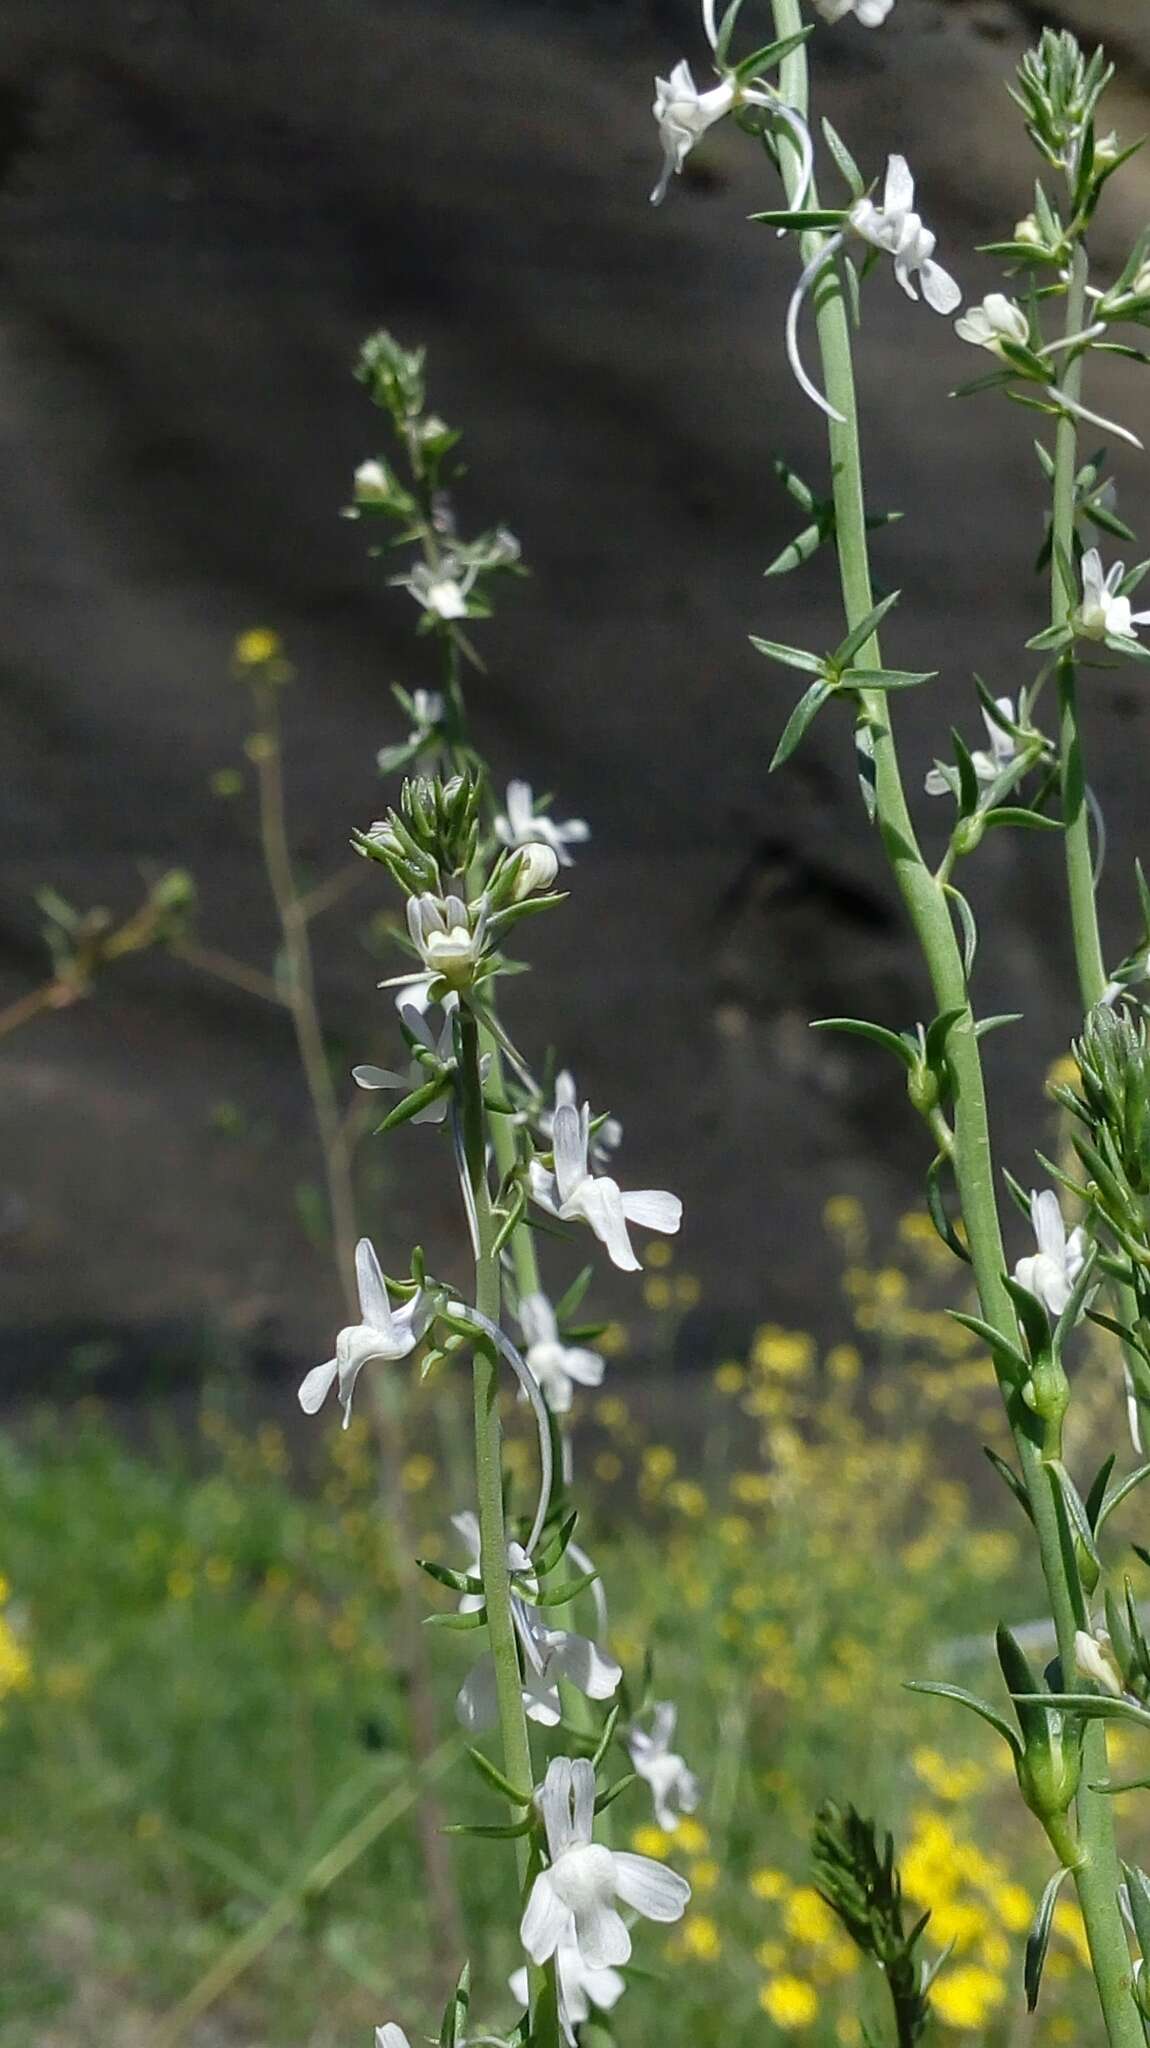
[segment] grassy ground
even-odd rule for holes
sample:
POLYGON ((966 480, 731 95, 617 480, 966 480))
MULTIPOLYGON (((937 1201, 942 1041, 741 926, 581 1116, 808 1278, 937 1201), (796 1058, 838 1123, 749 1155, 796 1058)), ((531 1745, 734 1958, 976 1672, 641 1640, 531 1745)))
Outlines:
MULTIPOLYGON (((910 1901, 934 1912, 930 1939, 955 1950, 938 1983, 935 2037, 994 2048, 1094 2040, 1076 1909, 1061 1906, 1037 2023, 1022 2019, 1021 1947, 1050 1854, 1017 1799, 1005 1749, 979 1721, 901 1690, 903 1676, 935 1675, 994 1692, 983 1641, 1000 1615, 1016 1624, 1042 1609, 1017 1509, 975 1465, 977 1441, 999 1441, 989 1367, 932 1304, 935 1260, 920 1218, 905 1219, 897 1264, 874 1264, 856 1211, 842 1203, 830 1219, 844 1242, 844 1341, 821 1356, 805 1335, 764 1327, 747 1361, 722 1361, 664 1437, 635 1419, 654 1405, 618 1361, 603 1394, 584 1401, 576 1449, 595 1506, 581 1532, 609 1588, 613 1645, 632 1674, 653 1646, 658 1694, 680 1700, 682 1745, 705 1783, 701 1811, 671 1839, 655 1830, 642 1786, 613 1808, 615 1839, 670 1858, 693 1880, 694 1905, 679 1929, 642 1931, 635 1982, 616 2016, 618 2039, 667 2044, 859 2044, 868 2013, 886 2040, 882 1995, 810 1886, 806 1847, 813 1810, 826 1795, 852 1800, 896 1829, 910 1901)), ((201 1985, 180 2038, 194 2044, 352 2048, 389 2016, 426 2035, 458 1962, 429 1908, 413 1802, 409 1705, 396 1674, 396 1564, 367 1425, 309 1435, 294 1453, 277 1423, 251 1424, 218 1388, 189 1425, 133 1448, 94 1403, 38 1414, 0 1444, 0 1756, 4 1788, 0 1882, 0 2039, 6 2048, 137 2048, 178 2038, 161 2020, 201 1985)), ((422 1551, 457 1560, 447 1516, 470 1500, 461 1455, 463 1417, 448 1389, 423 1399, 403 1465, 407 1512, 422 1551)), ((492 1873, 508 1844, 453 1844, 484 2023, 510 2023, 514 1934, 492 1873)), ((471 1653, 470 1637, 431 1632, 445 1764, 454 1744, 451 1703, 471 1653)), ((439 1784, 450 1817, 492 1819, 490 1795, 461 1762, 439 1784)), ((651 1306, 671 1318, 691 1285, 658 1267, 647 1278, 651 1306)))

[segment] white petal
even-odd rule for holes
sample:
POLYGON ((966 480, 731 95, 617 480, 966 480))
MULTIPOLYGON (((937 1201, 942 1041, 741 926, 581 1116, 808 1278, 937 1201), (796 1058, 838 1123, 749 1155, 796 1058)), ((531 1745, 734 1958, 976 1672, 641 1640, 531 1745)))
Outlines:
POLYGON ((529 1671, 526 1676, 523 1691, 524 1706, 528 1719, 543 1727, 557 1727, 562 1717, 562 1708, 558 1685, 535 1673, 529 1671))
MULTIPOLYGON (((574 1829, 572 1809, 575 1764, 568 1758, 558 1757, 552 1759, 536 1799, 543 1818, 550 1857, 553 1863, 569 1848, 590 1840, 590 1824, 581 1836, 574 1829)), ((592 1809, 594 1795, 592 1777, 592 1809)))
POLYGON ((467 1676, 456 1698, 456 1717, 460 1725, 471 1734, 483 1733, 494 1725, 498 1717, 498 1699, 494 1659, 487 1652, 478 1661, 467 1676))
POLYGON ((326 1398, 336 1378, 338 1370, 337 1360, 333 1359, 312 1369, 306 1376, 300 1386, 298 1396, 302 1409, 309 1415, 317 1412, 326 1398))
POLYGON ((542 1291, 535 1291, 522 1297, 519 1304, 518 1316, 525 1343, 529 1348, 538 1344, 553 1344, 557 1338, 557 1326, 551 1303, 542 1291))
POLYGON ((543 1166, 537 1159, 531 1159, 529 1166, 529 1183, 532 1196, 538 1205, 554 1215, 558 1213, 558 1191, 554 1174, 543 1166))
POLYGON ((941 265, 929 259, 922 263, 920 271, 924 297, 929 306, 939 314, 949 315, 961 304, 963 295, 962 288, 941 265))
POLYGON ((394 1089, 406 1089, 408 1085, 406 1077, 372 1064, 362 1064, 352 1068, 352 1077, 358 1086, 367 1090, 394 1089))
POLYGON ((512 1973, 508 1981, 508 1987, 514 2000, 520 2005, 526 2007, 529 1996, 527 1967, 524 1966, 512 1973))
POLYGON ((682 1217, 682 1201, 667 1191, 642 1190, 622 1194, 623 1213, 627 1220, 644 1228, 675 1235, 680 1228, 682 1217))
POLYGON ((1039 1250, 1060 1265, 1064 1261, 1066 1250, 1066 1233, 1057 1195, 1050 1189, 1031 1193, 1031 1220, 1039 1250))
POLYGON ((386 1335, 393 1333, 392 1313, 381 1269, 371 1241, 366 1237, 360 1239, 356 1247, 355 1260, 360 1303, 364 1322, 386 1335))
POLYGON ((569 1910, 555 1892, 548 1871, 544 1869, 535 1879, 520 1926, 520 1938, 524 1948, 535 1963, 539 1966, 550 1958, 570 1926, 571 1918, 569 1910))
POLYGON ((933 796, 945 796, 950 790, 951 786, 941 767, 937 766, 927 772, 924 782, 924 789, 927 794, 933 796))
POLYGON ((669 1923, 681 1918, 692 1891, 686 1880, 660 1862, 629 1852, 614 1852, 615 1885, 618 1895, 644 1917, 654 1921, 669 1923))
POLYGON ((563 1356, 564 1371, 569 1378, 584 1386, 597 1386, 602 1383, 605 1371, 605 1362, 602 1356, 590 1350, 576 1347, 564 1349, 563 1356))
POLYGON ((607 1900, 594 1898, 574 1913, 576 1939, 581 1958, 589 1969, 601 1969, 624 1964, 630 1959, 632 1945, 629 1932, 620 1914, 607 1900))
POLYGON ((913 206, 914 194, 914 181, 906 159, 900 154, 891 154, 888 159, 883 200, 883 212, 888 213, 908 213, 913 206))
POLYGON ((602 1700, 614 1696, 622 1677, 622 1668, 615 1658, 590 1639, 575 1633, 558 1632, 563 1639, 552 1649, 551 1665, 589 1699, 602 1700))
POLYGON ((614 1265, 622 1271, 640 1271, 642 1266, 635 1254, 629 1238, 621 1193, 616 1183, 606 1175, 595 1179, 587 1178, 578 1191, 578 1207, 596 1235, 605 1246, 614 1265))
POLYGON ((588 1174, 587 1149, 583 1133, 582 1120, 573 1106, 567 1103, 560 1103, 554 1113, 552 1135, 555 1177, 561 1203, 567 1200, 588 1174))
POLYGON ((394 2023, 388 2023, 375 2029, 375 2048, 409 2048, 408 2038, 403 2029, 394 2023))

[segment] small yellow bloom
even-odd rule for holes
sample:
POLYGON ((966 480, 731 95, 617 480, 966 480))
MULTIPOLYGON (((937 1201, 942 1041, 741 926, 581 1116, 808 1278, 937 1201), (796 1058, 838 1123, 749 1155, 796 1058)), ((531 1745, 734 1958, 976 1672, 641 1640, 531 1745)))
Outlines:
POLYGON ((595 1458, 593 1467, 595 1475, 602 1483, 610 1485, 619 1480, 623 1469, 622 1460, 613 1452, 602 1452, 595 1458))
POLYGON ((785 1930, 794 1940, 814 1945, 825 1942, 834 1934, 837 1924, 833 1912, 816 1890, 807 1885, 796 1889, 787 1901, 783 1917, 785 1930))
POLYGON ((646 1277, 643 1284, 643 1297, 647 1306, 656 1311, 665 1311, 671 1306, 673 1297, 671 1283, 665 1275, 651 1274, 646 1277))
POLYGON ((673 1258, 673 1247, 662 1238, 647 1243, 643 1249, 643 1262, 646 1267, 660 1269, 671 1265, 673 1258))
POLYGON ((664 1860, 669 1854, 671 1839, 663 1829, 652 1824, 647 1824, 634 1830, 631 1837, 632 1848, 636 1853, 658 1860, 664 1860))
POLYGON ((254 628, 241 633, 236 639, 233 651, 236 662, 242 667, 258 667, 276 660, 282 652, 282 642, 280 636, 270 629, 254 628))
POLYGON ((998 1976, 976 1965, 966 1965, 943 1973, 935 1982, 931 1994, 932 2009, 943 2024, 960 2029, 978 2030, 986 2026, 1005 1999, 1005 1986, 998 1976))
POLYGON ((689 1867, 688 1875, 694 1892, 701 1893, 712 1891, 718 1886, 721 1876, 720 1865, 712 1859, 704 1858, 693 1862, 689 1867))
POLYGON ((715 1386, 721 1394, 729 1396, 740 1392, 744 1386, 746 1377, 744 1369, 740 1364, 733 1362, 725 1362, 718 1367, 714 1376, 715 1386))
POLYGON ((761 1867, 753 1872, 749 1881, 752 1894, 761 1900, 770 1901, 778 1900, 786 1895, 790 1888, 790 1881, 782 1871, 769 1867, 761 1867))
POLYGON ((856 1347, 848 1344, 840 1344, 833 1347, 827 1354, 825 1362, 828 1375, 837 1385, 850 1385, 856 1383, 861 1371, 861 1357, 856 1347))
POLYGON ((693 1959, 708 1962, 716 1960, 721 1953, 722 1944, 718 1926, 712 1918, 703 1914, 689 1914, 683 1924, 680 1940, 683 1951, 693 1959))
POLYGON ((672 1839, 675 1847, 688 1855, 700 1855, 709 1847, 709 1835, 704 1825, 691 1816, 684 1816, 679 1821, 672 1839))
POLYGON ((424 1491, 435 1477, 436 1469, 434 1460, 425 1454, 416 1453, 406 1459, 401 1469, 401 1484, 406 1492, 415 1493, 424 1491))
POLYGON ((769 1980, 759 1991, 759 2006, 779 2028, 785 2031, 797 2030, 810 2025, 817 2016, 819 2005, 817 1992, 809 1982, 796 1976, 782 1975, 769 1980))
POLYGON ((167 1577, 167 1589, 169 1598, 175 1601, 187 1600, 195 1591, 195 1582, 192 1573, 183 1567, 177 1567, 170 1571, 167 1577))

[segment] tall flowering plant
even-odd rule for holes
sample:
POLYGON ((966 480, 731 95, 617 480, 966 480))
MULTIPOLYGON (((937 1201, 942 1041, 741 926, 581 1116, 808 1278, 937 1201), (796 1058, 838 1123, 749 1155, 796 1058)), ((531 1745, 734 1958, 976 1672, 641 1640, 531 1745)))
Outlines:
MULTIPOLYGON (((1150 1398, 1150 1057, 1142 986, 1150 973, 1150 892, 1138 871, 1138 937, 1116 963, 1108 953, 1095 903, 1101 818, 1087 778, 1088 727, 1078 694, 1098 666, 1147 662, 1134 596, 1147 568, 1106 561, 1104 549, 1134 536, 1118 515, 1103 455, 1083 460, 1078 438, 1085 422, 1140 448, 1136 434, 1090 409, 1086 377, 1098 354, 1144 366, 1139 330, 1150 325, 1150 233, 1141 235, 1115 276, 1095 277, 1089 233, 1109 183, 1133 153, 1101 126, 1100 104, 1113 72, 1100 50, 1087 59, 1071 34, 1047 31, 1021 64, 1012 94, 1043 165, 1032 209, 993 247, 1010 284, 956 319, 956 333, 984 359, 966 392, 1001 395, 1038 417, 1037 456, 1050 503, 1039 568, 1049 573, 1049 623, 1029 641, 1030 677, 1016 697, 978 687, 988 747, 971 748, 963 738, 926 774, 925 791, 954 805, 941 858, 927 859, 912 814, 895 739, 898 694, 930 684, 933 675, 887 665, 878 638, 899 596, 875 602, 863 470, 852 355, 870 273, 888 257, 901 290, 940 316, 956 315, 963 297, 921 215, 910 167, 896 150, 864 171, 828 121, 820 124, 839 198, 820 197, 809 93, 807 37, 799 0, 771 0, 775 41, 741 63, 731 57, 742 0, 734 0, 717 29, 709 6, 702 21, 720 85, 696 94, 684 65, 658 84, 655 105, 667 179, 715 121, 729 114, 751 135, 783 193, 755 218, 798 243, 798 265, 781 337, 800 390, 827 416, 832 495, 824 502, 788 471, 784 480, 810 521, 770 572, 792 571, 828 542, 836 554, 847 630, 826 654, 757 636, 759 652, 804 679, 771 763, 781 767, 828 706, 849 721, 863 799, 922 953, 934 1016, 906 1031, 851 1017, 820 1020, 895 1055, 930 1139, 927 1198, 939 1235, 974 1274, 979 1313, 957 1312, 990 1350, 1017 1456, 993 1460, 1031 1529, 1049 1597, 1058 1654, 1040 1676, 1006 1627, 997 1634, 1006 1708, 943 1685, 922 1686, 980 1714, 1008 1746, 1022 1797, 1047 1834, 1055 1864, 1026 1949, 1025 1994, 1034 2008, 1059 1887, 1072 1883, 1081 1905, 1106 2038, 1113 2048, 1135 2048, 1150 2037, 1150 1995, 1137 1957, 1150 1957, 1150 1878, 1118 1855, 1114 1813, 1150 1781, 1115 1782, 1105 1740, 1113 1723, 1150 1731, 1150 1653, 1131 1585, 1106 1589, 1103 1539, 1113 1510, 1150 1471, 1143 1463, 1115 1482, 1111 1456, 1096 1476, 1072 1474, 1062 1452, 1072 1364, 1086 1317, 1114 1332, 1121 1347, 1134 1452, 1150 1398), (1033 1229, 1034 1250, 1007 1259, 981 1052, 987 1031, 1023 1021, 977 1014, 977 921, 955 875, 993 829, 1023 828, 1060 834, 1084 1027, 1075 1049, 1080 1086, 1062 1090, 1081 1171, 1042 1162, 1056 1186, 1026 1191, 1004 1171, 1001 1179, 1033 1229), (808 368, 802 332, 812 322, 821 369, 808 368), (1080 1219, 1068 1229, 1062 1196, 1080 1219)), ((833 25, 852 11, 864 28, 881 27, 890 5, 819 0, 816 12, 833 25)))
MULTIPOLYGON (((389 1276, 367 1237, 354 1248, 355 1305, 330 1358, 306 1373, 298 1399, 309 1416, 335 1401, 346 1427, 363 1373, 393 1373, 415 1359, 424 1378, 471 1362, 475 1493, 452 1517, 461 1565, 420 1560, 429 1580, 457 1597, 427 1619, 474 1641, 476 1651, 456 1704, 472 1762, 505 1816, 468 1830, 489 1839, 513 1908, 525 1964, 510 1982, 524 2013, 510 2039, 549 2048, 622 1997, 635 1920, 676 1922, 690 1897, 687 1882, 656 1860, 612 1848, 598 1816, 637 1779, 649 1786, 659 1824, 670 1832, 697 1795, 694 1778, 672 1746, 674 1708, 629 1691, 606 1642, 606 1598, 593 1562, 578 1540, 579 1512, 569 1422, 574 1386, 600 1384, 605 1363, 578 1311, 594 1270, 589 1264, 553 1300, 538 1253, 540 1231, 561 1250, 582 1240, 627 1273, 641 1268, 631 1231, 676 1233, 682 1205, 664 1190, 627 1191, 614 1176, 621 1126, 592 1110, 565 1069, 548 1088, 502 1019, 500 994, 524 920, 565 906, 558 883, 590 836, 582 819, 557 820, 521 778, 499 791, 471 739, 463 683, 483 667, 474 640, 502 577, 521 573, 519 542, 503 527, 467 540, 457 526, 452 490, 459 436, 427 404, 424 357, 381 332, 364 347, 358 373, 388 427, 388 449, 359 465, 348 516, 367 527, 438 658, 437 686, 395 692, 408 732, 379 751, 380 772, 405 776, 391 807, 352 835, 355 847, 400 893, 399 970, 384 981, 399 1064, 357 1063, 350 1079, 381 1101, 380 1135, 404 1123, 423 1126, 456 1187, 472 1256, 473 1285, 451 1287, 417 1247, 401 1275, 389 1276), (512 1385, 533 1414, 538 1453, 534 1495, 516 1500, 503 1450, 500 1394, 512 1385)), ((466 1967, 443 2020, 443 2048, 455 2048, 469 2024, 470 1986, 466 1967)), ((390 2020, 377 2031, 378 2048, 405 2048, 402 2028, 390 2020)))

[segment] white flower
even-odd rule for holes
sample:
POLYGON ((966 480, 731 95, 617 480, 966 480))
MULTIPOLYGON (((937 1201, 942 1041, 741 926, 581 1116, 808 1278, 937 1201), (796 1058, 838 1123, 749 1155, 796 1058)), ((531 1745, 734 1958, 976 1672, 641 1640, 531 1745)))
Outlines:
POLYGON ((520 1298, 518 1316, 524 1339, 524 1353, 527 1365, 542 1389, 549 1408, 555 1414, 568 1413, 572 1404, 574 1384, 597 1386, 602 1383, 605 1367, 603 1357, 592 1350, 565 1345, 560 1337, 553 1307, 545 1294, 538 1291, 520 1298))
MULTIPOLYGON (((590 1139, 589 1157, 592 1163, 599 1166, 605 1165, 611 1154, 620 1147, 623 1137, 622 1123, 614 1117, 607 1117, 590 1139)), ((562 1069, 555 1076, 555 1109, 566 1103, 573 1107, 578 1106, 578 1092, 574 1076, 569 1069, 562 1069)), ((554 1114, 554 1109, 541 1111, 536 1120, 543 1135, 550 1141, 553 1137, 554 1114)))
MULTIPOLYGON (((800 156, 799 188, 794 203, 801 207, 813 173, 813 149, 805 120, 779 96, 778 92, 760 80, 740 84, 733 76, 721 72, 719 84, 700 93, 688 63, 680 60, 667 80, 657 77, 653 110, 664 152, 663 170, 650 198, 652 204, 661 204, 673 175, 679 174, 691 149, 709 129, 740 104, 764 106, 789 130, 800 156)), ((713 53, 717 50, 716 0, 703 0, 702 11, 704 32, 713 53)), ((869 11, 884 4, 884 0, 861 0, 869 11)))
MULTIPOLYGON (((572 2044, 576 2042, 575 2029, 590 2018, 592 2008, 603 2011, 611 2011, 626 1989, 625 1978, 614 1968, 589 1968, 585 1963, 573 1938, 560 1943, 555 1953, 559 1998, 559 2015, 565 2038, 572 2044)), ((516 2001, 524 2007, 528 2004, 528 1972, 524 1966, 509 1978, 509 1987, 516 2001)))
POLYGON ((666 1234, 676 1234, 681 1224, 682 1203, 675 1195, 653 1189, 624 1194, 610 1176, 593 1176, 588 1165, 590 1111, 586 1102, 580 1112, 564 1101, 555 1108, 552 1137, 554 1170, 548 1170, 535 1158, 529 1168, 531 1193, 541 1208, 563 1220, 583 1219, 606 1248, 615 1267, 627 1272, 642 1269, 628 1235, 628 1222, 666 1234))
MULTIPOLYGON (((400 1003, 399 1012, 404 1028, 433 1057, 430 1063, 414 1058, 406 1075, 368 1063, 352 1068, 352 1077, 358 1086, 366 1090, 396 1090, 411 1092, 424 1086, 438 1073, 445 1077, 455 1071, 452 1013, 458 1000, 450 993, 445 1002, 445 1018, 438 1038, 431 1030, 423 1010, 416 1004, 406 1001, 400 1003)), ((447 1115, 451 1091, 445 1090, 411 1118, 413 1124, 440 1124, 447 1115)))
POLYGON ((379 460, 366 460, 357 467, 354 476, 355 494, 359 501, 383 501, 392 497, 392 480, 386 467, 379 460))
MULTIPOLYGON (((469 1576, 481 1577, 482 1549, 478 1518, 473 1510, 465 1510, 451 1516, 451 1522, 467 1548, 468 1558, 466 1569, 469 1576)), ((507 1544, 508 1569, 515 1575, 531 1574, 531 1559, 523 1547, 514 1541, 507 1544)), ((465 1613, 478 1611, 485 1605, 484 1594, 464 1592, 459 1599, 458 1612, 465 1613)), ((530 1581, 533 1590, 537 1589, 537 1582, 532 1574, 530 1581)))
MULTIPOLYGON (((563 1679, 592 1700, 612 1698, 623 1674, 619 1662, 590 1639, 569 1631, 549 1627, 541 1612, 513 1593, 510 1607, 521 1652, 523 1701, 528 1718, 544 1726, 557 1726, 563 1714, 558 1680, 563 1679)), ((456 1713, 461 1725, 471 1734, 482 1733, 498 1719, 498 1700, 494 1662, 489 1652, 476 1662, 456 1697, 456 1713)))
POLYGON ((375 2029, 375 2048, 411 2048, 404 2030, 394 2023, 388 2023, 375 2029))
POLYGON ((869 28, 881 25, 892 10, 896 0, 815 0, 816 10, 824 20, 833 24, 853 12, 862 26, 869 28))
POLYGON ((846 217, 855 234, 893 258, 896 280, 911 299, 918 299, 912 276, 918 271, 925 300, 938 314, 951 314, 961 302, 962 292, 955 280, 933 260, 936 238, 913 209, 914 182, 905 158, 897 154, 889 156, 881 208, 867 197, 854 203, 846 217))
POLYGON ((1099 549, 1091 548, 1084 555, 1082 561, 1083 599, 1077 615, 1077 630, 1085 637, 1100 641, 1113 637, 1130 639, 1137 637, 1136 627, 1150 623, 1150 612, 1133 613, 1129 597, 1119 594, 1119 587, 1125 576, 1125 563, 1115 563, 1104 576, 1099 549))
POLYGON ((408 933, 424 964, 420 973, 391 978, 380 986, 412 987, 421 984, 427 976, 440 977, 455 987, 469 984, 483 954, 487 919, 487 902, 483 897, 471 909, 454 894, 442 898, 427 893, 407 898, 408 933))
POLYGON ((521 902, 531 895, 548 891, 553 887, 558 877, 560 865, 559 857, 551 846, 538 842, 533 842, 518 849, 515 878, 512 887, 512 901, 521 902))
POLYGON ((1030 1210, 1038 1251, 1019 1260, 1014 1269, 1014 1279, 1042 1302, 1052 1316, 1059 1317, 1067 1305, 1085 1260, 1086 1240, 1084 1230, 1078 1226, 1068 1235, 1056 1193, 1049 1190, 1031 1193, 1030 1210))
POLYGON ((955 331, 959 338, 1001 355, 1004 339, 1025 348, 1029 341, 1029 323, 1026 313, 1017 303, 999 292, 986 295, 980 305, 971 308, 955 322, 955 331))
MULTIPOLYGON (((989 750, 973 750, 970 756, 977 780, 984 784, 990 784, 1015 760, 1018 746, 1013 735, 998 725, 984 708, 982 713, 990 743, 989 750)), ((954 787, 953 776, 937 766, 926 775, 924 788, 929 795, 944 795, 954 787)), ((1012 724, 1015 720, 1015 710, 1012 698, 1002 697, 995 700, 997 707, 1012 724)))
POLYGON ((652 1729, 649 1733, 633 1726, 628 1735, 627 1744, 635 1772, 650 1786, 657 1822, 665 1832, 674 1833, 682 1813, 693 1813, 697 1806, 699 1795, 698 1781, 680 1754, 671 1750, 678 1711, 672 1702, 659 1702, 654 1705, 652 1729))
POLYGON ((537 1798, 544 1819, 550 1862, 535 1878, 519 1932, 528 1956, 540 1966, 565 1942, 576 1948, 584 1967, 597 1970, 626 1964, 631 1954, 631 1935, 613 1900, 617 1897, 644 1917, 664 1924, 680 1920, 691 1893, 687 1881, 658 1861, 630 1853, 611 1850, 592 1841, 595 1793, 594 1771, 588 1759, 553 1758, 537 1798))
POLYGON ((495 819, 495 832, 501 843, 509 847, 524 847, 538 842, 551 848, 562 866, 574 865, 567 846, 585 843, 591 835, 585 820, 573 819, 558 824, 544 813, 535 813, 532 786, 523 780, 513 780, 507 787, 506 812, 495 819))
POLYGON ((704 93, 696 87, 690 65, 682 60, 674 68, 669 79, 656 77, 653 110, 664 153, 664 165, 658 181, 650 196, 652 204, 660 204, 665 196, 672 176, 680 174, 687 155, 708 129, 727 115, 736 103, 736 87, 732 78, 725 78, 704 93))
POLYGON ((1075 1664, 1079 1675, 1095 1682, 1114 1697, 1125 1697, 1122 1677, 1113 1654, 1110 1636, 1103 1628, 1096 1636, 1079 1629, 1075 1636, 1075 1664))
POLYGON ((336 1357, 308 1372, 299 1389, 299 1401, 306 1414, 317 1413, 337 1379, 344 1429, 349 1425, 354 1388, 362 1367, 371 1360, 397 1361, 409 1355, 421 1340, 432 1317, 433 1303, 422 1290, 396 1310, 392 1309, 378 1260, 370 1240, 363 1238, 356 1245, 355 1260, 362 1323, 342 1329, 336 1338, 336 1357))
POLYGON ((469 594, 476 579, 477 568, 473 565, 465 569, 446 556, 436 569, 425 563, 415 563, 408 575, 394 580, 402 587, 406 588, 426 612, 448 622, 467 616, 469 594))

